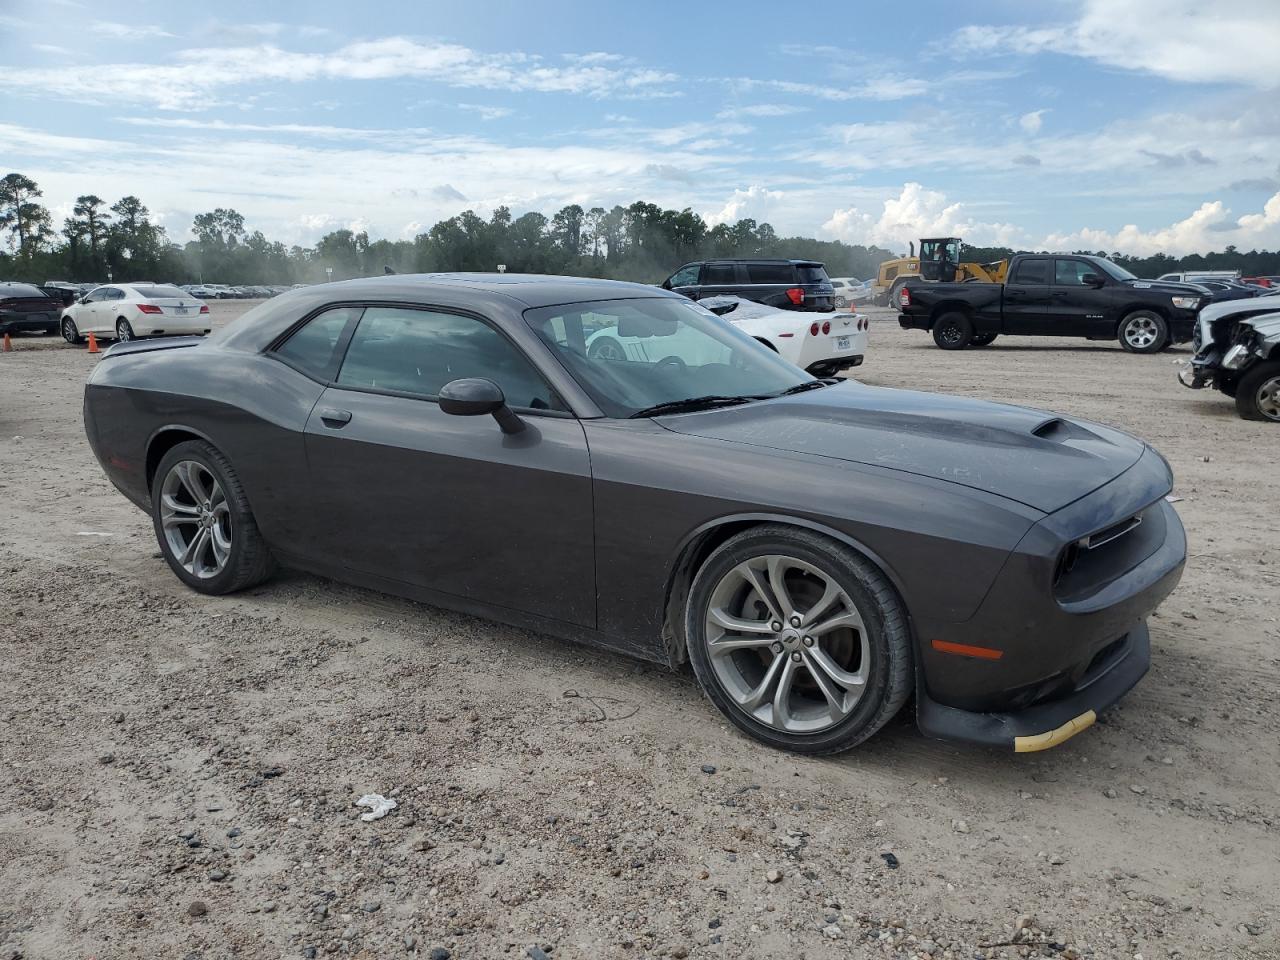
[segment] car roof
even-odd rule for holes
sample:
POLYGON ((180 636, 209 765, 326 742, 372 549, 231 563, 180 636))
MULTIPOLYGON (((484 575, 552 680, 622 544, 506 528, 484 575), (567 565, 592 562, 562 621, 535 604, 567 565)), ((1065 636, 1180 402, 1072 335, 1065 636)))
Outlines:
POLYGON ((432 274, 401 274, 308 285, 285 292, 260 304, 214 334, 209 341, 234 349, 263 349, 302 316, 331 304, 375 302, 433 305, 448 309, 469 309, 492 315, 518 316, 526 309, 599 300, 661 298, 685 301, 683 296, 651 285, 602 279, 530 274, 436 273, 432 274))

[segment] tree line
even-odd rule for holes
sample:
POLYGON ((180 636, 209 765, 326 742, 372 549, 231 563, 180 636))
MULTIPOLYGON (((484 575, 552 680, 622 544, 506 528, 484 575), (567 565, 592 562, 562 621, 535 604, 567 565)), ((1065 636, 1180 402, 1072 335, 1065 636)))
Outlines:
MULTIPOLYGON (((285 284, 381 274, 386 266, 400 273, 444 271, 491 271, 503 263, 509 272, 564 274, 658 283, 686 261, 723 257, 789 257, 822 260, 831 276, 874 277, 880 262, 898 255, 882 247, 778 235, 770 224, 749 219, 711 225, 689 208, 677 211, 642 201, 610 208, 567 205, 550 217, 534 211, 516 217, 508 207, 497 207, 487 220, 470 209, 438 223, 410 240, 370 239, 367 233, 341 229, 323 235, 312 248, 269 240, 260 230, 250 230, 242 213, 222 207, 193 217, 191 241, 174 243, 138 197, 128 195, 111 204, 92 193, 78 197, 69 216, 56 230, 37 183, 18 172, 0 178, 0 235, 8 249, 0 252, 0 280, 97 282, 147 279, 178 283, 285 284)), ((1162 255, 1141 259, 1112 254, 1111 258, 1141 276, 1155 276, 1174 269, 1239 269, 1248 275, 1280 272, 1280 252, 1240 252, 1229 246, 1225 252, 1179 258, 1162 255)), ((964 258, 985 262, 1013 255, 1013 250, 964 246, 964 258)))

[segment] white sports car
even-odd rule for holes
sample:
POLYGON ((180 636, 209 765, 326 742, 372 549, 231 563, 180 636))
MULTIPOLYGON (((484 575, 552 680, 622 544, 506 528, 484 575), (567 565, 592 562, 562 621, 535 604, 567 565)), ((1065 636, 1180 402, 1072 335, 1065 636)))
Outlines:
POLYGON ((141 337, 176 335, 208 334, 211 328, 209 307, 194 296, 173 285, 137 282, 96 287, 62 311, 60 322, 61 333, 68 343, 81 344, 91 331, 97 337, 126 341, 141 337))
MULTIPOLYGON (((709 310, 771 348, 785 359, 817 377, 830 376, 863 363, 868 339, 869 320, 865 316, 844 312, 819 313, 784 310, 732 296, 703 298, 690 306, 709 310)), ((678 332, 672 338, 636 337, 620 336, 616 327, 607 326, 590 335, 586 342, 589 357, 657 362, 665 358, 654 353, 672 354, 678 332)), ((698 342, 681 345, 685 352, 718 348, 714 342, 694 332, 689 335, 698 342)), ((717 357, 698 357, 701 363, 717 362, 717 357)))

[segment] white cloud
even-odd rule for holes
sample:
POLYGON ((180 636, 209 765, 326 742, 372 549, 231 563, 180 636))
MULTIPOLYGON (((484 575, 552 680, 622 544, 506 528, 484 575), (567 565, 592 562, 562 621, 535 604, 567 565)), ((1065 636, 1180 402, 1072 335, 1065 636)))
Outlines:
POLYGON ((750 105, 729 107, 717 112, 717 119, 732 119, 740 117, 775 117, 791 115, 808 111, 809 107, 801 105, 777 104, 766 103, 750 105))
POLYGON ((837 102, 858 100, 891 101, 923 95, 931 88, 929 82, 922 79, 889 74, 860 80, 847 84, 820 84, 780 80, 759 80, 748 78, 737 78, 729 82, 740 88, 745 89, 764 87, 784 92, 837 102))
POLYGON ((88 35, 126 41, 132 41, 161 38, 172 38, 173 34, 157 26, 149 25, 124 24, 115 22, 103 21, 94 21, 88 27, 88 35))
POLYGON ((1020 126, 1028 135, 1034 135, 1040 132, 1043 124, 1043 115, 1047 112, 1047 109, 1041 109, 1023 114, 1018 121, 1020 126))
POLYGON ((771 210, 776 210, 786 195, 781 191, 770 190, 756 183, 745 190, 735 189, 732 195, 719 210, 704 213, 704 218, 709 225, 713 226, 723 223, 732 223, 738 220, 749 217, 758 221, 769 221, 771 210))
POLYGON ((1273 249, 1280 245, 1280 191, 1267 201, 1260 213, 1248 214, 1232 219, 1230 210, 1220 201, 1207 201, 1187 217, 1168 226, 1146 231, 1133 224, 1126 225, 1116 232, 1087 228, 1065 234, 1052 234, 1044 240, 1043 249, 1070 250, 1080 249, 1112 251, 1143 256, 1164 252, 1175 256, 1222 249, 1231 244, 1243 249, 1262 248, 1273 249))
POLYGON ((224 88, 279 82, 293 83, 320 80, 377 80, 407 78, 434 80, 452 87, 571 94, 595 97, 615 96, 628 99, 679 95, 666 87, 679 78, 668 72, 594 62, 552 66, 540 57, 523 53, 484 53, 456 44, 417 41, 404 37, 353 42, 328 53, 293 52, 271 44, 236 47, 192 48, 180 51, 173 63, 72 64, 55 68, 0 72, 0 90, 93 103, 147 103, 163 109, 192 110, 210 107, 224 88))
POLYGON ((1064 26, 1036 27, 1014 26, 965 26, 957 32, 946 48, 960 56, 979 54, 1032 54, 1048 52, 1084 58, 1121 69, 1142 71, 1180 82, 1235 83, 1269 90, 1280 86, 1280 73, 1276 69, 1276 52, 1280 47, 1280 18, 1273 0, 1083 0, 1074 21, 1064 26))
POLYGON ((978 221, 967 214, 963 203, 950 201, 942 192, 929 190, 915 182, 907 182, 897 196, 885 199, 879 215, 864 212, 855 206, 834 211, 821 228, 824 233, 850 243, 887 245, 895 249, 905 248, 908 242, 918 241, 922 237, 960 236, 971 243, 1001 245, 1016 243, 1023 231, 1011 224, 978 221))

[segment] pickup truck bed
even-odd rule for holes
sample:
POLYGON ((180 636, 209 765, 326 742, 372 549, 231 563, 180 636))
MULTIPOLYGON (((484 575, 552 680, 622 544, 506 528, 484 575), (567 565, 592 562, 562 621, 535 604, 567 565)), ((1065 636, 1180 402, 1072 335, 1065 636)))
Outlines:
POLYGON ((1088 338, 1092 340, 1118 340, 1125 349, 1139 353, 1154 353, 1192 338, 1198 309, 1211 299, 1208 292, 1191 284, 1140 280, 1103 258, 1071 255, 1019 255, 1012 259, 1006 284, 910 281, 900 294, 900 326, 932 331, 937 345, 947 350, 986 345, 1002 334, 1088 338))

